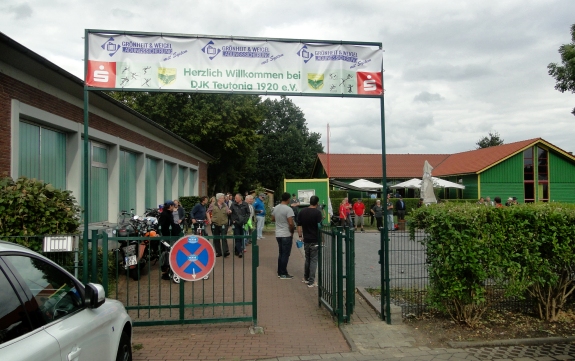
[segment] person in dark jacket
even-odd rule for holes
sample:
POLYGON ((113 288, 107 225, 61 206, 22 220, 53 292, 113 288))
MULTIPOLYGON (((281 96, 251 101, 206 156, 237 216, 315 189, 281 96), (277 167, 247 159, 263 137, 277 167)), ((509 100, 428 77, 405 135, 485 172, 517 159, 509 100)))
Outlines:
POLYGON ((181 232, 181 228, 178 224, 174 223, 173 213, 175 210, 175 206, 173 201, 166 201, 164 205, 163 210, 158 220, 161 232, 163 236, 179 236, 181 232))
MULTIPOLYGON (((170 201, 166 201, 163 207, 163 210, 159 217, 158 222, 160 230, 162 236, 178 236, 182 233, 179 224, 174 223, 173 213, 176 212, 174 202, 170 201)), ((169 280, 169 264, 167 252, 165 252, 162 258, 163 260, 161 264, 162 275, 162 279, 169 280)))
MULTIPOLYGON (((193 228, 194 234, 198 234, 197 229, 207 220, 206 211, 206 205, 208 201, 208 196, 202 196, 197 204, 193 208, 190 213, 190 216, 193 228)), ((205 228, 203 228, 203 229, 205 233, 205 228)), ((206 236, 207 234, 201 234, 206 236)))
POLYGON ((406 206, 404 201, 403 200, 401 195, 399 195, 397 202, 396 200, 395 208, 397 212, 398 220, 404 220, 406 211, 406 206))
MULTIPOLYGON (((234 201, 229 209, 231 210, 230 219, 232 224, 234 236, 244 236, 244 226, 247 222, 249 218, 250 214, 250 210, 248 204, 243 201, 242 195, 238 193, 235 197, 234 201)), ((235 255, 242 259, 243 256, 243 238, 235 238, 235 255)))

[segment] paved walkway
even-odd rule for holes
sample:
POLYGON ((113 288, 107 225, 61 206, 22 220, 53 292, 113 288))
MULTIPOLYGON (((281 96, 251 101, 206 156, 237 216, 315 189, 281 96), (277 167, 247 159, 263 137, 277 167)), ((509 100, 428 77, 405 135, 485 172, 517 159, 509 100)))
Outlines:
MULTIPOLYGON (((287 270, 296 277, 291 280, 281 280, 277 278, 277 243, 272 234, 266 234, 264 239, 259 241, 260 249, 260 266, 258 272, 258 326, 263 327, 264 334, 251 335, 249 331, 250 324, 241 323, 171 326, 135 327, 134 332, 133 345, 143 345, 141 349, 134 351, 134 360, 246 360, 279 357, 313 356, 318 354, 333 355, 349 352, 350 348, 341 332, 335 324, 326 310, 318 307, 317 287, 309 288, 300 281, 303 277, 304 258, 294 245, 287 270)), ((248 246, 248 254, 252 250, 248 246)))
POLYGON ((277 259, 277 244, 273 235, 266 234, 266 238, 260 241, 260 265, 258 273, 258 326, 263 327, 264 334, 250 334, 248 324, 223 324, 141 327, 135 328, 133 343, 142 347, 134 350, 134 360, 268 360, 277 361, 310 360, 355 361, 370 360, 509 360, 520 361, 575 360, 575 344, 556 344, 525 346, 473 347, 462 349, 433 349, 417 345, 409 327, 404 325, 388 325, 381 321, 365 300, 356 295, 356 307, 351 324, 338 328, 325 308, 318 307, 317 288, 309 288, 300 282, 303 275, 304 256, 294 245, 287 270, 296 277, 292 280, 281 280, 276 277, 277 259))

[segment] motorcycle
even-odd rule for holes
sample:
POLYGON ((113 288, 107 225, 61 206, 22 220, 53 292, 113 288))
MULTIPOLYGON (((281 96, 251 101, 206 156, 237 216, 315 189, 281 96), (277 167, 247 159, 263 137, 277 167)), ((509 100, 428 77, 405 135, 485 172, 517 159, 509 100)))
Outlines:
MULTIPOLYGON (((159 258, 159 243, 150 245, 149 240, 119 240, 119 250, 121 254, 120 263, 120 267, 124 269, 131 278, 135 280, 139 280, 140 276, 145 273, 147 269, 146 264, 151 261, 157 261, 159 258)), ((119 237, 153 237, 157 235, 157 219, 153 217, 140 217, 133 214, 133 209, 131 212, 121 211, 118 220, 118 227, 112 232, 119 237)))

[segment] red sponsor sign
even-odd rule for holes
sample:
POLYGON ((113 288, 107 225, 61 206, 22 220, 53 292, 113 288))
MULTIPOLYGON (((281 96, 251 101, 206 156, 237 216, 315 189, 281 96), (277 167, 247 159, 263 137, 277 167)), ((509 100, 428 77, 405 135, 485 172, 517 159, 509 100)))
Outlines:
POLYGON ((111 88, 116 88, 116 62, 88 61, 88 69, 86 81, 86 85, 94 87, 111 88))
POLYGON ((382 80, 381 72, 357 72, 357 93, 360 94, 379 95, 383 93, 382 80))

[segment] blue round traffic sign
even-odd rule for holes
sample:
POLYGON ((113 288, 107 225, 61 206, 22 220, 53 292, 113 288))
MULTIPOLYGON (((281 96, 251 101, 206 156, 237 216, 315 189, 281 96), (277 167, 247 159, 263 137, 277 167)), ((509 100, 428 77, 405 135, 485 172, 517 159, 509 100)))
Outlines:
POLYGON ((171 248, 169 256, 169 260, 170 266, 173 272, 182 279, 188 281, 194 281, 202 279, 211 272, 215 264, 215 251, 212 244, 205 237, 194 235, 181 237, 171 248))

